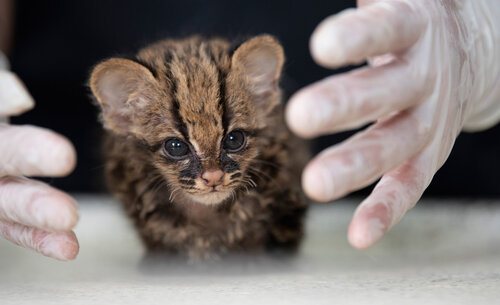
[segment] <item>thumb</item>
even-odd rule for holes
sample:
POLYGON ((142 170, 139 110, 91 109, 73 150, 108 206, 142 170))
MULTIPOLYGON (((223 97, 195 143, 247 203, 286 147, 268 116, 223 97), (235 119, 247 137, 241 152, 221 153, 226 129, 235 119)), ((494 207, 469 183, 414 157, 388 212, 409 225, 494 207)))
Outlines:
POLYGON ((0 117, 5 116, 18 115, 34 107, 34 100, 28 92, 21 80, 13 73, 9 71, 0 70, 0 117))

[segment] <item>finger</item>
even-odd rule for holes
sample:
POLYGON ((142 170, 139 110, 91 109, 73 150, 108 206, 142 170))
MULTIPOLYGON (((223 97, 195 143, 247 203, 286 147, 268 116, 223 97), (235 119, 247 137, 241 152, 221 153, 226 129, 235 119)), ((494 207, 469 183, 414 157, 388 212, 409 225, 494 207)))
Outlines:
POLYGON ((304 190, 308 196, 317 201, 328 201, 336 199, 354 190, 359 189, 370 184, 383 174, 412 157, 429 141, 429 126, 421 124, 413 117, 410 112, 404 111, 384 121, 375 124, 366 130, 354 136, 342 143, 326 150, 313 159, 306 167, 303 173, 302 182, 304 190))
POLYGON ((76 163, 76 153, 71 143, 64 137, 52 131, 38 127, 30 126, 18 126, 0 125, 0 156, 2 156, 0 163, 0 176, 9 175, 40 176, 63 176, 69 174, 73 169, 76 163))
POLYGON ((394 1, 381 1, 356 9, 350 9, 328 18, 321 22, 311 37, 310 47, 312 56, 318 64, 331 68, 349 64, 359 64, 369 57, 391 52, 401 52, 412 46, 419 38, 425 27, 424 19, 406 2, 394 1))
POLYGON ((66 261, 75 259, 79 250, 79 245, 74 232, 49 232, 34 228, 27 227, 19 224, 14 224, 2 221, 0 221, 0 235, 6 239, 20 246, 28 248, 40 253, 46 256, 54 258, 59 260, 66 261))
MULTIPOLYGON (((350 225, 348 236, 350 242, 355 248, 363 249, 371 246, 385 234, 393 226, 399 222, 406 212, 414 206, 430 183, 434 174, 444 163, 450 151, 454 141, 450 141, 445 140, 451 136, 444 134, 438 134, 433 136, 432 142, 426 145, 426 147, 414 157, 400 166, 384 175, 371 194, 356 210, 350 225)), ((451 137, 454 139, 456 134, 451 137)))
POLYGON ((28 92, 25 87, 19 79, 14 73, 4 70, 0 70, 0 116, 4 116, 17 115, 22 113, 34 107, 34 102, 31 96, 28 92))
POLYGON ((417 74, 409 72, 406 63, 396 61, 383 66, 374 68, 362 68, 350 73, 328 78, 301 90, 291 98, 286 109, 286 119, 291 130, 300 136, 309 138, 338 131, 360 127, 379 118, 384 117, 388 114, 408 108, 422 101, 427 90, 417 74))
POLYGON ((432 175, 427 175, 423 173, 421 168, 413 160, 400 166, 394 170, 384 175, 371 194, 356 210, 349 227, 348 238, 351 245, 359 249, 364 249, 370 247, 377 241, 393 226, 398 223, 405 213, 415 205, 430 182, 432 175))
POLYGON ((69 231, 75 226, 78 220, 77 204, 71 197, 66 194, 43 183, 25 178, 19 177, 7 176, 0 178, 0 220, 22 224, 26 226, 39 228, 49 231, 69 231))

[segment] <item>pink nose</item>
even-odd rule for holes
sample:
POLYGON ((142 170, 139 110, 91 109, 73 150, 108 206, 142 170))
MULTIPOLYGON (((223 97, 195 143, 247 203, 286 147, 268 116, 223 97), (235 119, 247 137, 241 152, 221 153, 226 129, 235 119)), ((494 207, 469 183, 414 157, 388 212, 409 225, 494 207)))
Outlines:
POLYGON ((222 170, 217 169, 215 170, 207 170, 202 173, 201 177, 206 186, 216 186, 222 184, 223 179, 225 174, 222 170))

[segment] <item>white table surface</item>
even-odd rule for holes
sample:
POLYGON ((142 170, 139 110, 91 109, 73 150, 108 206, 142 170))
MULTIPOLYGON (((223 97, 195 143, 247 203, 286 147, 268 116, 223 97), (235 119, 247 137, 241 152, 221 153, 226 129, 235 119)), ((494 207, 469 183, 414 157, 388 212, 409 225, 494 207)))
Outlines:
POLYGON ((463 205, 449 199, 446 203, 427 200, 422 201, 379 244, 367 251, 358 251, 351 248, 345 239, 348 223, 355 206, 353 200, 346 200, 327 205, 313 205, 308 216, 307 237, 299 254, 293 259, 238 259, 222 261, 213 266, 188 266, 166 259, 151 261, 144 260, 144 250, 130 223, 117 203, 104 196, 76 196, 80 203, 80 221, 75 231, 79 239, 81 249, 77 260, 68 263, 58 262, 0 240, 0 304, 254 304, 500 304, 500 202, 476 201, 463 205))

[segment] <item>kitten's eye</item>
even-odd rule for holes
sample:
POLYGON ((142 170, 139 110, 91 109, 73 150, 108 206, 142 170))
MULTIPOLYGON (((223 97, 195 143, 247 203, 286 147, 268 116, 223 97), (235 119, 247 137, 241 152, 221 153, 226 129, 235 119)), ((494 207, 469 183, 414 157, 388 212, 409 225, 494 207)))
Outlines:
POLYGON ((173 158, 178 159, 182 158, 188 154, 189 152, 189 148, 187 144, 181 140, 177 139, 173 139, 167 140, 164 145, 165 153, 166 151, 167 155, 173 158))
POLYGON ((226 136, 223 143, 223 148, 229 152, 237 152, 243 148, 246 142, 246 138, 243 132, 239 131, 233 131, 226 135, 226 136))

